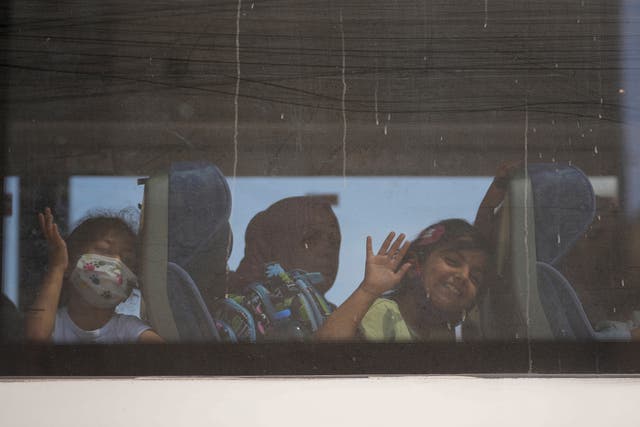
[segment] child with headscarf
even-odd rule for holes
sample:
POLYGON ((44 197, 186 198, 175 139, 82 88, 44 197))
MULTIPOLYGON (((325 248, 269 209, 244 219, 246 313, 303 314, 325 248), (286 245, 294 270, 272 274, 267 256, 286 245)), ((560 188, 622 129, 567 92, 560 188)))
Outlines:
POLYGON ((315 287, 324 295, 334 283, 338 268, 341 237, 338 221, 328 201, 320 197, 301 196, 282 199, 256 215, 250 222, 245 233, 245 255, 230 280, 232 290, 236 291, 249 284, 264 280, 265 264, 276 261, 286 270, 299 269, 309 272, 321 272, 324 278, 324 283, 315 287))

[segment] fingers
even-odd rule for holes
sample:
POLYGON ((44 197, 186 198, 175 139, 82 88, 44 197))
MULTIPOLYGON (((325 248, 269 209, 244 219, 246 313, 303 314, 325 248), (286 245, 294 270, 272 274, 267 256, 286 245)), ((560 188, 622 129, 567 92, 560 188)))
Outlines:
MULTIPOLYGON (((377 255, 387 257, 397 265, 401 261, 408 250, 409 246, 409 242, 405 240, 405 233, 400 234, 394 241, 395 232, 390 232, 378 251, 377 255)), ((373 251, 369 252, 371 243, 371 239, 369 236, 367 242, 368 246, 367 248, 369 256, 373 256, 373 251)))
POLYGON ((54 223, 54 218, 50 208, 46 207, 43 213, 38 213, 38 221, 43 234, 44 234, 45 239, 50 240, 60 236, 58 229, 57 224, 54 223))
POLYGON ((398 262, 404 258, 410 246, 410 242, 408 241, 406 241, 403 246, 402 246, 398 252, 397 257, 398 262))
POLYGON ((42 233, 46 236, 47 235, 45 225, 45 218, 43 214, 42 213, 38 213, 38 220, 42 233))
POLYGON ((373 256, 372 244, 372 240, 371 236, 367 236, 366 241, 366 257, 369 258, 373 256))
POLYGON ((399 253, 399 248, 401 244, 405 238, 405 234, 401 233, 398 237, 393 243, 389 250, 389 255, 390 253, 393 257, 397 256, 398 251, 399 253))
POLYGON ((394 232, 390 232, 385 240, 382 244, 378 252, 378 255, 386 255, 388 250, 389 246, 393 240, 395 234, 394 232))
POLYGON ((410 268, 411 267, 411 263, 406 263, 401 266, 401 268, 396 272, 396 276, 398 280, 402 279, 407 272, 410 268))
POLYGON ((63 240, 59 232, 58 227, 56 223, 54 223, 52 227, 52 237, 57 241, 63 240))
POLYGON ((506 161, 500 164, 498 168, 496 173, 496 177, 509 177, 516 169, 520 168, 523 164, 523 160, 512 160, 510 161, 506 161))

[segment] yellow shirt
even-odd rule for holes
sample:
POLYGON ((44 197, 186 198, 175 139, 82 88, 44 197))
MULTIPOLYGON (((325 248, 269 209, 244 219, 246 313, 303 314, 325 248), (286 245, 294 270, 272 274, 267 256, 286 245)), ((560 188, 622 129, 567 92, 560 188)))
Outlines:
POLYGON ((446 327, 435 327, 430 333, 428 337, 421 337, 412 332, 401 315, 400 309, 395 301, 383 298, 380 298, 375 300, 363 318, 360 324, 360 334, 368 341, 391 342, 405 342, 418 341, 428 339, 434 341, 455 341, 455 335, 453 331, 449 331, 446 327))

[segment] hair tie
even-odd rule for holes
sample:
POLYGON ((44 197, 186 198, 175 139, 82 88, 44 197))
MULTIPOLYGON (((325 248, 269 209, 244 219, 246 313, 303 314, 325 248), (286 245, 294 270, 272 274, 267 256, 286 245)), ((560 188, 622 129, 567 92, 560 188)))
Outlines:
POLYGON ((417 246, 427 246, 432 244, 438 241, 445 233, 445 226, 441 224, 437 224, 429 228, 424 231, 422 236, 420 236, 417 242, 417 246))

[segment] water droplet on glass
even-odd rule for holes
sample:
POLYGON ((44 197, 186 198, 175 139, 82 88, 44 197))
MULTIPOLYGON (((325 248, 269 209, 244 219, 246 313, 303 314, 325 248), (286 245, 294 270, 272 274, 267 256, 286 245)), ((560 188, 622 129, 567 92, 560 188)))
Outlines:
POLYGON ((554 66, 557 70, 558 67, 558 65, 556 62, 554 66))
POLYGON ((537 132, 537 130, 534 126, 534 128, 532 128, 532 132, 535 133, 537 132))
POLYGON ((600 221, 601 221, 601 215, 597 215, 597 220, 600 221))
POLYGON ((603 99, 601 96, 600 101, 601 106, 603 103, 603 99))
POLYGON ((255 3, 252 3, 251 5, 251 9, 254 9, 255 3))
POLYGON ((436 168, 437 168, 437 160, 434 159, 433 162, 433 167, 436 168))
POLYGON ((388 128, 386 124, 384 126, 384 135, 387 135, 388 133, 388 128))
POLYGON ((582 22, 580 21, 582 20, 578 19, 577 18, 576 23, 580 24, 582 22))
POLYGON ((601 113, 598 114, 598 119, 602 119, 602 117, 603 117, 601 113))
POLYGON ((515 79, 515 84, 518 84, 518 79, 515 79))
POLYGON ((616 313, 617 310, 616 307, 613 307, 612 312, 615 313, 616 313))
POLYGON ((621 287, 625 287, 625 282, 623 278, 621 281, 621 287))
POLYGON ((583 134, 582 132, 581 137, 584 138, 585 136, 584 132, 583 134))
POLYGON ((598 147, 596 146, 594 146, 594 153, 597 154, 598 154, 598 147))
POLYGON ((555 157, 551 157, 553 158, 551 159, 554 164, 556 161, 555 157))
POLYGON ((593 41, 597 41, 597 36, 594 35, 593 37, 593 41))
POLYGON ((443 141, 443 136, 440 136, 440 141, 443 141))
POLYGON ((284 113, 281 113, 280 118, 282 120, 284 120, 284 113))
POLYGON ((621 87, 618 91, 619 94, 624 94, 625 92, 626 91, 622 88, 621 87))
POLYGON ((559 232, 557 235, 557 245, 559 246, 561 243, 561 238, 559 232))
POLYGON ((540 151, 538 154, 539 159, 542 159, 543 157, 543 155, 540 151))
POLYGON ((577 124, 577 128, 581 128, 581 123, 578 119, 577 124))
POLYGON ((391 119, 391 113, 388 113, 387 117, 387 121, 390 121, 391 119))

